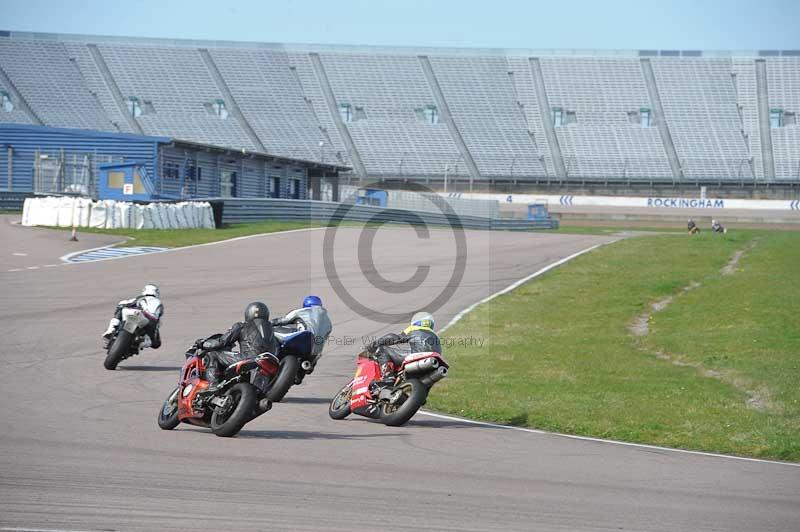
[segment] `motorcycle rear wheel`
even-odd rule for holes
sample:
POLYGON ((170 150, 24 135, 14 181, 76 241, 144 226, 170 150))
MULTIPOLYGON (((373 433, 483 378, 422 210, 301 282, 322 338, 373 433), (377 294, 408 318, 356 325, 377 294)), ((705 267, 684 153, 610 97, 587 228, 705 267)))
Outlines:
POLYGON ((393 392, 401 389, 405 398, 402 402, 393 404, 386 403, 380 404, 379 418, 381 422, 388 426, 402 426, 411 419, 426 401, 429 390, 423 383, 416 379, 409 379, 398 386, 393 392))
POLYGON ((278 373, 271 384, 267 396, 271 402, 280 402, 284 397, 294 383, 300 367, 300 362, 296 356, 290 355, 283 358, 280 362, 280 368, 278 373))
POLYGON ((107 356, 104 361, 104 367, 108 370, 115 370, 118 364, 123 360, 130 350, 133 336, 127 331, 121 330, 108 350, 107 356))
POLYGON ((178 416, 178 394, 180 389, 178 386, 168 397, 164 402, 159 412, 158 421, 159 427, 164 430, 171 430, 177 427, 180 423, 178 416))
POLYGON ((233 404, 224 410, 219 407, 215 408, 211 417, 210 424, 210 428, 215 435, 222 437, 231 437, 237 434, 250 419, 255 408, 257 399, 255 389, 250 383, 238 383, 229 389, 223 396, 232 398, 233 404))
POLYGON ((329 416, 335 420, 341 420, 346 418, 350 413, 350 403, 352 392, 352 387, 348 385, 341 389, 332 400, 329 406, 329 416))

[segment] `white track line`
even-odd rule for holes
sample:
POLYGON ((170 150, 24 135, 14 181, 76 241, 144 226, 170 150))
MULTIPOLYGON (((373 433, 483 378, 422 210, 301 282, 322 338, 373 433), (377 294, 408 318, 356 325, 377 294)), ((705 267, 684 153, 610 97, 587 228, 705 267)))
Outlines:
MULTIPOLYGON (((424 411, 418 412, 427 416, 488 427, 552 436, 631 447, 727 459, 751 462, 800 467, 800 464, 712 453, 664 447, 584 436, 564 434, 535 429, 503 425, 467 419, 424 411)), ((513 283, 507 287, 471 305, 454 316, 439 332, 441 333, 456 323, 466 315, 480 305, 509 292, 552 269, 557 267, 579 256, 598 248, 605 244, 597 244, 557 261, 513 283)))
POLYGON ((96 531, 81 530, 61 529, 51 529, 37 528, 15 527, 1 527, 0 531, 5 532, 98 532, 96 531))
POLYGON ((71 264, 68 260, 74 256, 95 251, 104 249, 124 243, 130 239, 126 239, 120 241, 102 246, 78 251, 70 253, 59 258, 63 263, 71 264))
POLYGON ((59 258, 66 264, 85 264, 102 261, 115 260, 144 255, 166 253, 200 247, 216 245, 242 240, 260 237, 267 237, 275 235, 280 235, 292 233, 326 229, 326 227, 314 227, 312 228, 305 228, 248 235, 217 241, 173 248, 169 248, 158 251, 128 255, 124 255, 79 262, 70 262, 69 259, 77 255, 105 249, 129 241, 127 240, 99 247, 70 253, 59 258))
POLYGON ((713 453, 664 447, 652 445, 597 438, 559 433, 535 429, 497 424, 467 419, 425 411, 419 411, 420 414, 442 419, 460 422, 493 428, 512 430, 542 435, 562 437, 572 439, 654 450, 711 457, 743 461, 795 467, 800 467, 800 463, 793 463, 713 453))

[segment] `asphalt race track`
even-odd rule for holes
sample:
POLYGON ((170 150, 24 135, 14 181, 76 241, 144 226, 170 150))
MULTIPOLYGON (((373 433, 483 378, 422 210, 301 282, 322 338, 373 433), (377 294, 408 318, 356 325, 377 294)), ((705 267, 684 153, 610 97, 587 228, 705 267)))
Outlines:
MULTIPOLYGON (((158 254, 30 270, 11 267, 15 245, 36 246, 26 252, 47 264, 58 262, 67 233, 36 230, 36 240, 20 239, 31 230, 0 223, 0 333, 2 337, 0 376, 0 529, 95 530, 523 530, 800 531, 800 467, 632 447, 488 427, 418 415, 406 427, 390 428, 356 416, 335 423, 327 414, 328 399, 352 376, 361 337, 393 329, 352 311, 332 289, 323 262, 334 263, 348 294, 377 311, 409 313, 447 287, 453 269, 455 241, 449 230, 432 230, 426 239, 405 228, 380 229, 340 228, 331 257, 321 252, 325 230, 270 235, 158 254), (331 314, 335 336, 316 372, 278 404, 232 439, 217 438, 205 429, 183 426, 169 433, 156 425, 157 410, 175 384, 186 346, 194 339, 229 327, 250 300, 265 299, 275 314, 294 308, 306 293, 320 294, 331 314), (166 309, 162 348, 124 361, 116 372, 104 371, 99 337, 117 300, 135 295, 146 281, 160 284, 166 309), (369 277, 381 276, 393 284, 395 294, 370 286, 357 262, 361 231, 376 231, 374 268, 364 268, 369 277), (419 263, 430 267, 426 281, 418 288, 401 283, 413 275, 419 263)), ((436 315, 441 325, 466 306, 561 258, 611 238, 598 236, 468 232, 464 277, 436 315)))

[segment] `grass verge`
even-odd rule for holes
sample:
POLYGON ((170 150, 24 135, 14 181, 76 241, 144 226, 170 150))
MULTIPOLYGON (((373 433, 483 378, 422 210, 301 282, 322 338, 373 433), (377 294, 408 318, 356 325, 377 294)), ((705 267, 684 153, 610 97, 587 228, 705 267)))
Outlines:
MULTIPOLYGON (((262 222, 234 224, 218 229, 106 229, 80 228, 78 233, 92 233, 116 235, 130 238, 126 242, 120 243, 115 247, 149 246, 173 248, 219 241, 244 236, 276 232, 296 229, 309 228, 318 226, 307 222, 267 220, 262 222)), ((56 228, 68 231, 71 228, 56 228)))
POLYGON ((428 403, 432 409, 472 418, 568 433, 690 449, 800 462, 800 391, 796 384, 800 376, 800 269, 800 233, 738 231, 724 235, 704 233, 691 238, 684 234, 637 237, 605 246, 476 309, 444 334, 446 357, 453 367, 449 377, 437 386, 428 403), (635 337, 629 329, 636 316, 649 311, 652 302, 671 295, 675 297, 665 309, 652 315, 647 336, 635 337), (743 255, 733 274, 724 276, 719 272, 737 251, 748 246, 755 237, 759 241, 743 255), (686 293, 681 289, 694 282, 701 285, 686 293))

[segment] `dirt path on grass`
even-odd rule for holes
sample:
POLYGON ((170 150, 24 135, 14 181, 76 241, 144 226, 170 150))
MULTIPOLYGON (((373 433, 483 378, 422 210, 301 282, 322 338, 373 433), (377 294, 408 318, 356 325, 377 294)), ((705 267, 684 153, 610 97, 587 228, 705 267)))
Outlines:
MULTIPOLYGON (((685 361, 678 356, 671 355, 661 350, 651 351, 640 341, 650 333, 649 325, 655 314, 664 310, 677 298, 702 286, 699 281, 692 281, 676 294, 664 297, 650 304, 648 309, 635 317, 629 326, 630 333, 636 338, 635 347, 641 352, 680 367, 691 367, 695 369, 704 377, 717 379, 736 388, 747 395, 747 407, 760 411, 780 411, 782 405, 772 399, 770 392, 765 386, 755 386, 744 378, 729 372, 724 373, 713 369, 706 368, 702 363, 685 361)), ((735 252, 719 272, 721 276, 726 277, 734 274, 743 256, 758 244, 759 238, 754 238, 743 247, 735 252)))

